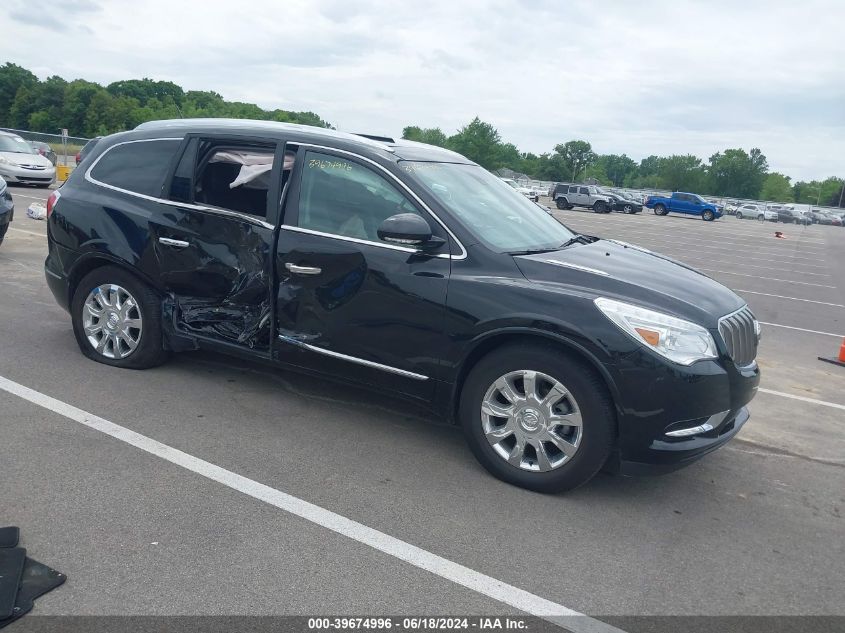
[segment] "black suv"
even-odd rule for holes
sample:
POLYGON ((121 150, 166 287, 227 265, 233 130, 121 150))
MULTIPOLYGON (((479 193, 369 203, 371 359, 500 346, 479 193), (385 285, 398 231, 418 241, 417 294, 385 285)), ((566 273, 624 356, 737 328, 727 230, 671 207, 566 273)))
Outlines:
POLYGON ((440 417, 461 424, 474 455, 498 478, 539 491, 560 491, 582 484, 605 465, 628 474, 672 470, 724 444, 740 430, 759 380, 756 352, 760 327, 743 300, 725 287, 697 271, 632 245, 574 233, 491 173, 454 152, 408 141, 378 140, 311 127, 268 122, 187 119, 142 124, 133 131, 101 138, 84 163, 49 200, 47 281, 58 302, 69 311, 80 350, 91 359, 117 367, 148 368, 163 362, 170 352, 204 347, 280 363, 321 375, 352 381, 427 403, 440 417))

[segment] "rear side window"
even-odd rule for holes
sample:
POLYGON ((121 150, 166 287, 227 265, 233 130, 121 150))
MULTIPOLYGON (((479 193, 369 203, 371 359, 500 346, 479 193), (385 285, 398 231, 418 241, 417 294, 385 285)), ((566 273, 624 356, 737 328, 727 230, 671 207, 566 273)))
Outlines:
POLYGON ((114 146, 106 151, 99 159, 91 171, 91 177, 99 182, 131 192, 154 197, 161 197, 163 184, 175 154, 181 144, 181 140, 165 139, 154 139, 126 143, 114 146))

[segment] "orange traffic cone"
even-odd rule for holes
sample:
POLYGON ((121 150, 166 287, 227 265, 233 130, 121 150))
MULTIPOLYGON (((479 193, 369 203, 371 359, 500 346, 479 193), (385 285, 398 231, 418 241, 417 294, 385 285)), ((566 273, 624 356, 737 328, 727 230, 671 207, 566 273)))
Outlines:
POLYGON ((845 338, 840 347, 839 353, 837 358, 831 358, 817 357, 821 360, 844 367, 845 367, 845 338))

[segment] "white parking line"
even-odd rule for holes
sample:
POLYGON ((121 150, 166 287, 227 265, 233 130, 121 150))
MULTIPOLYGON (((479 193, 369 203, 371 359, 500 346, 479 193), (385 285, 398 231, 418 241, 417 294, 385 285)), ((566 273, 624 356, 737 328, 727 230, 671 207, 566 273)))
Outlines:
MULTIPOLYGON (((787 271, 804 276, 813 276, 832 277, 832 275, 825 273, 814 273, 803 271, 787 271)), ((773 267, 769 266, 764 266, 747 264, 743 264, 742 268, 752 268, 771 271, 773 267)), ((702 261, 712 263, 712 258, 690 257, 686 258, 687 262, 702 261)), ((693 266, 694 268, 698 268, 698 266, 693 266)))
POLYGON ((831 285, 818 284, 807 282, 788 280, 778 278, 774 278, 756 275, 752 275, 727 271, 698 267, 697 268, 698 270, 738 276, 750 277, 752 278, 773 281, 796 284, 834 289, 838 287, 831 285))
POLYGON ((806 299, 766 293, 735 288, 730 288, 735 292, 746 293, 766 296, 784 299, 830 306, 835 307, 845 307, 845 305, 806 299))
POLYGON ((564 606, 508 584, 316 505, 245 477, 145 436, 15 382, 0 376, 0 389, 137 448, 206 478, 330 530, 483 595, 532 615, 537 616, 577 633, 622 633, 619 629, 564 606))
MULTIPOLYGON (((710 261, 712 262, 714 258, 725 259, 737 259, 743 263, 749 260, 759 261, 782 265, 789 265, 794 269, 798 267, 827 269, 830 266, 815 265, 800 263, 795 263, 785 262, 781 260, 752 256, 735 255, 729 252, 724 254, 718 255, 698 257, 694 259, 710 261)), ((657 252, 674 253, 682 252, 684 257, 689 256, 689 250, 680 251, 674 248, 666 248, 661 247, 649 249, 657 252)), ((804 271, 792 270, 794 273, 804 274, 804 271)))
POLYGON ((820 400, 802 396, 795 395, 783 392, 776 391, 763 388, 758 388, 758 391, 766 394, 779 396, 800 401, 814 404, 838 409, 845 410, 845 405, 820 400))
POLYGON ((759 321, 760 324, 772 327, 776 327, 800 331, 809 333, 829 336, 839 338, 845 339, 845 334, 837 334, 791 326, 759 321))
POLYGON ((38 237, 46 238, 46 234, 39 233, 16 228, 14 227, 9 227, 8 231, 9 230, 27 234, 32 235, 38 237))

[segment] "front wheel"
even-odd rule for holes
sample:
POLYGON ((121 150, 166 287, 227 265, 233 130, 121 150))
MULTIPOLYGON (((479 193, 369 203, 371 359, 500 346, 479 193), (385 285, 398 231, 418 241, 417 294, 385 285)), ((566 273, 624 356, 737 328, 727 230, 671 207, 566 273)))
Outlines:
POLYGON ((625 214, 629 214, 633 213, 633 209, 632 205, 626 204, 625 206, 624 204, 623 210, 625 214))
POLYGON ((160 301, 151 288, 126 271, 112 266, 106 266, 96 269, 84 277, 77 287, 72 300, 71 311, 74 333, 83 354, 92 360, 117 367, 137 369, 149 368, 160 364, 166 360, 167 352, 163 347, 162 341, 160 301))
POLYGON ((461 393, 460 418, 465 436, 474 455, 491 474, 511 484, 541 492, 552 493, 573 489, 591 479, 601 468, 609 456, 614 440, 614 415, 611 399, 603 382, 589 367, 557 350, 533 345, 514 345, 501 348, 482 359, 468 376, 461 393))
POLYGON ((702 214, 702 219, 705 221, 712 221, 715 219, 715 215, 713 211, 711 210, 705 210, 702 214))

